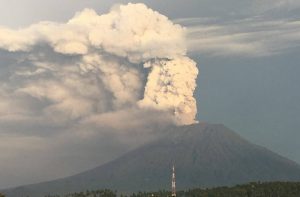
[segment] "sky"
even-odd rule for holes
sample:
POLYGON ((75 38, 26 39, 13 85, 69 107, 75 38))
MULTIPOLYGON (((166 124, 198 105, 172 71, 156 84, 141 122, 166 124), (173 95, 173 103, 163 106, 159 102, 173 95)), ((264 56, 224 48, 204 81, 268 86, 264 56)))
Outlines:
MULTIPOLYGON (((151 128, 155 122, 155 127, 161 127, 165 122, 181 124, 193 122, 196 111, 196 120, 224 124, 252 142, 264 146, 293 160, 300 163, 299 123, 300 115, 299 68, 300 36, 300 3, 296 0, 226 0, 189 0, 185 1, 173 0, 160 1, 150 0, 146 1, 56 0, 43 2, 35 0, 7 1, 0 0, 0 47, 0 79, 2 83, 0 110, 1 118, 0 142, 0 188, 10 187, 43 181, 66 176, 94 167, 110 160, 156 136, 151 128), (96 36, 87 46, 78 35, 95 31, 97 35, 101 34, 104 23, 85 31, 85 24, 93 23, 90 19, 106 13, 116 10, 117 4, 125 4, 129 2, 142 3, 161 14, 146 11, 148 18, 159 19, 149 30, 159 26, 156 37, 152 35, 151 40, 157 46, 137 44, 150 38, 144 37, 138 42, 121 42, 133 38, 120 30, 119 42, 107 42, 116 38, 106 37, 99 41, 96 36), (163 99, 153 105, 154 98, 163 98, 153 85, 153 79, 161 78, 163 84, 172 84, 180 92, 181 85, 177 79, 164 77, 156 73, 170 73, 179 71, 168 65, 186 65, 187 71, 177 67, 184 78, 191 78, 187 91, 182 93, 187 104, 183 107, 163 99), (137 66, 154 57, 175 59, 172 61, 150 61, 143 70, 137 66), (100 58, 86 52, 86 47, 91 48, 104 55, 100 58), (194 90, 198 110, 182 110, 195 105, 192 95, 194 90), (80 33, 54 36, 59 31, 80 33), (111 68, 102 67, 95 70, 94 64, 111 65, 111 68), (98 74, 100 68, 102 78, 90 78, 94 72, 98 74), (170 108, 180 114, 174 117, 169 115, 170 108), (71 66, 79 63, 80 73, 71 66), (123 87, 121 81, 129 81, 129 86, 123 87), (4 111, 13 111, 10 116, 1 114, 4 111), (72 25, 61 25, 73 18, 72 25), (186 31, 186 41, 182 36, 182 31, 186 31), (195 88, 193 82, 199 72, 195 88), (89 7, 96 12, 89 10, 81 11, 89 7), (77 57, 82 55, 86 57, 82 60, 77 57), (185 30, 173 23, 186 27, 185 30), (173 36, 167 40, 166 34, 173 36), (69 113, 61 113, 62 108, 69 113), (88 76, 83 78, 81 71, 88 76), (161 72, 154 72, 156 68, 161 72)), ((135 24, 135 16, 131 22, 119 19, 119 23, 129 25, 135 24)), ((137 13, 126 10, 125 18, 137 13)), ((182 97, 170 95, 174 102, 182 97)), ((104 20, 116 20, 112 13, 110 18, 104 20)))

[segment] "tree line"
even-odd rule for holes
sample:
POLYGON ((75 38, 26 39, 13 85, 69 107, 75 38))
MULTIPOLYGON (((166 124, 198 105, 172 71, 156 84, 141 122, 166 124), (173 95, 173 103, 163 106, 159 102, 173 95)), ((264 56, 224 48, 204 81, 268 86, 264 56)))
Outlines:
MULTIPOLYGON (((177 197, 300 197, 300 182, 272 182, 266 183, 255 182, 247 184, 238 185, 231 187, 202 188, 199 188, 182 191, 177 191, 177 197)), ((48 195, 44 197, 118 197, 116 196, 125 197, 170 197, 172 192, 161 190, 163 191, 149 192, 139 192, 131 194, 121 194, 116 191, 114 191, 107 189, 102 190, 96 190, 73 193, 68 194, 64 195, 48 195)), ((0 197, 5 197, 2 193, 0 197)))
MULTIPOLYGON (((205 188, 200 188, 192 189, 184 191, 177 191, 177 197, 300 197, 300 182, 272 182, 266 183, 254 182, 242 185, 238 185, 231 187, 227 187, 205 188)), ((141 192, 127 196, 130 197, 171 197, 171 191, 160 191, 158 192, 141 192)))

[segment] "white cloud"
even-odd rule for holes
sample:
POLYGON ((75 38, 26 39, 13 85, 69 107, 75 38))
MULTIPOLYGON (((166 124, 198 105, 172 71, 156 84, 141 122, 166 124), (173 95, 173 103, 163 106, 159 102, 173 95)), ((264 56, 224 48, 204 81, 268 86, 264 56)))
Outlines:
POLYGON ((290 19, 278 20, 266 20, 263 18, 251 18, 247 19, 232 21, 225 21, 221 22, 216 20, 211 20, 210 22, 195 19, 187 20, 189 19, 182 20, 184 19, 178 20, 185 24, 189 24, 188 29, 188 47, 190 52, 197 52, 214 56, 242 56, 255 57, 266 56, 283 53, 289 49, 300 46, 300 31, 299 20, 290 19))
POLYGON ((297 0, 255 0, 253 3, 253 7, 256 12, 265 12, 274 10, 278 12, 279 11, 283 9, 288 10, 290 10, 295 9, 300 7, 300 2, 297 0))

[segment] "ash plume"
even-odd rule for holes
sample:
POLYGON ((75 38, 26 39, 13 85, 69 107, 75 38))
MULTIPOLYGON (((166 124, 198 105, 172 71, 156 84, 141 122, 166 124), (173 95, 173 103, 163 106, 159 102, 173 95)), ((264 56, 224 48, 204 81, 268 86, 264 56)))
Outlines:
POLYGON ((165 127, 171 124, 190 124, 195 122, 196 102, 193 96, 198 72, 195 62, 186 56, 185 29, 175 24, 166 17, 142 4, 128 4, 113 7, 109 13, 100 15, 91 9, 85 9, 65 23, 45 21, 17 30, 4 27, 0 27, 0 151, 0 167, 0 187, 9 187, 59 178, 77 173, 108 161, 163 134, 158 132, 160 127, 165 127))
POLYGON ((169 115, 176 124, 190 124, 195 122, 196 108, 196 102, 193 95, 196 85, 195 81, 198 73, 196 63, 186 56, 185 37, 185 32, 184 28, 171 22, 168 18, 148 8, 142 4, 134 4, 114 6, 108 14, 98 15, 93 9, 86 9, 78 13, 66 23, 44 22, 37 23, 23 29, 16 30, 0 27, 0 48, 13 56, 13 63, 7 65, 9 72, 9 80, 2 81, 1 94, 1 103, 6 106, 17 106, 19 111, 9 112, 4 107, 0 109, 0 117, 44 117, 56 121, 81 120, 107 113, 111 113, 126 109, 142 111, 149 110, 158 110, 169 115), (29 107, 29 102, 39 102, 38 106, 29 107))

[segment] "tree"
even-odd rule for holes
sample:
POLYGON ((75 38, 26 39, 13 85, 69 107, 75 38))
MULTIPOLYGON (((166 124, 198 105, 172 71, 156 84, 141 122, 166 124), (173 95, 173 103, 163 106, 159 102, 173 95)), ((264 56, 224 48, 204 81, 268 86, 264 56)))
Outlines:
POLYGON ((0 192, 0 197, 5 197, 5 195, 1 193, 0 192))

